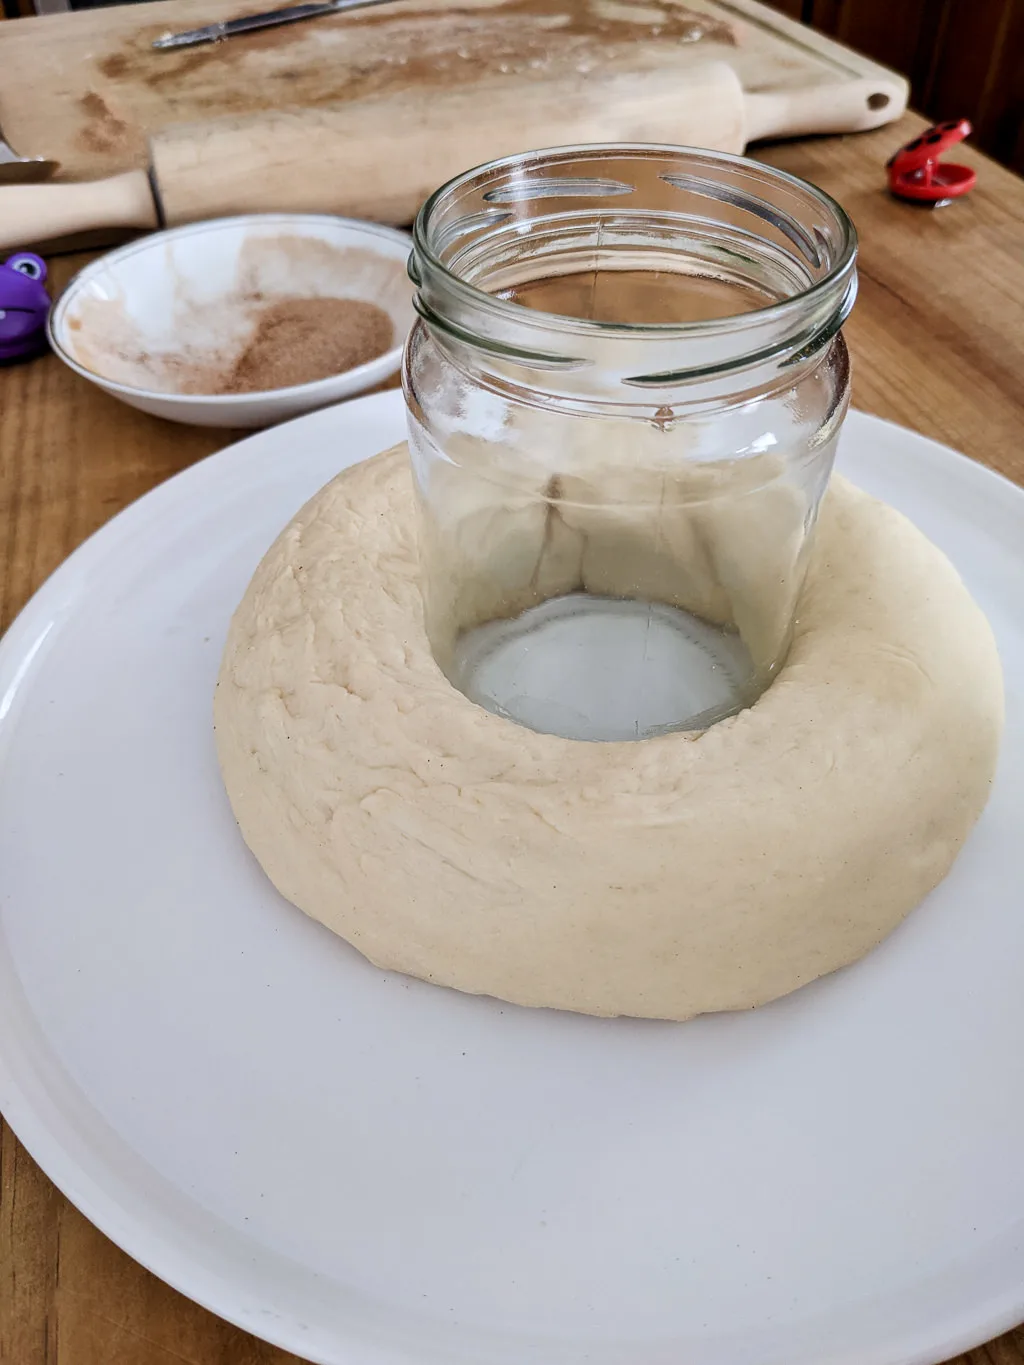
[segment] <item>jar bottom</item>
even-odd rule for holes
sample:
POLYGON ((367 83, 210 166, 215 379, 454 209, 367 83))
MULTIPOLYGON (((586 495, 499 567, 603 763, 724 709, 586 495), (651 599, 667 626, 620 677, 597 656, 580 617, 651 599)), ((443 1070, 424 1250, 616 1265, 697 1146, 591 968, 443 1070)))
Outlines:
POLYGON ((455 645, 449 676, 452 683, 476 704, 536 731, 575 740, 600 741, 637 740, 677 730, 702 729, 748 706, 762 689, 746 646, 735 632, 669 605, 576 592, 547 600, 512 619, 489 622, 462 635, 455 645))

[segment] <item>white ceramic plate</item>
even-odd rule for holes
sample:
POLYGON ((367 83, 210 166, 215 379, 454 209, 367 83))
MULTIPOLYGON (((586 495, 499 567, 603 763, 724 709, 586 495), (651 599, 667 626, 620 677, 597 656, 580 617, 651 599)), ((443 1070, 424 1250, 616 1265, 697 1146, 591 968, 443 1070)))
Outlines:
POLYGON ((146 1266, 217 1313, 307 1358, 336 1365, 898 1365, 942 1359, 1024 1318, 1024 838, 1024 493, 933 443, 859 414, 849 419, 840 462, 850 475, 904 510, 951 555, 994 624, 1007 670, 1009 719, 996 794, 945 884, 866 961, 759 1011, 672 1025, 525 1011, 382 973, 276 896, 241 843, 219 781, 210 728, 211 692, 229 616, 261 554, 290 514, 338 469, 402 437, 401 398, 387 393, 268 432, 196 466, 130 507, 72 557, 25 610, 0 648, 0 1106, 35 1158, 84 1213, 146 1266))

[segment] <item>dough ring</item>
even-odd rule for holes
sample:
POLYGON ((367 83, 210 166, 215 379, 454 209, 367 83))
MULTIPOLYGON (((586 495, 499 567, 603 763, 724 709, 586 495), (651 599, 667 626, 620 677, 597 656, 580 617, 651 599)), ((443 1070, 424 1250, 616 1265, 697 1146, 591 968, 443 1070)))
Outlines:
POLYGON ((836 477, 823 507, 792 650, 773 686, 749 709, 699 735, 678 733, 629 743, 587 743, 536 733, 478 708, 450 685, 433 660, 422 625, 411 478, 403 446, 344 472, 299 512, 262 561, 231 625, 215 701, 216 739, 226 787, 243 836, 280 893, 380 965, 465 991, 533 1006, 672 1019, 764 1003, 861 957, 893 929, 945 875, 989 796, 1002 722, 1002 675, 990 627, 944 556, 899 514, 836 477))

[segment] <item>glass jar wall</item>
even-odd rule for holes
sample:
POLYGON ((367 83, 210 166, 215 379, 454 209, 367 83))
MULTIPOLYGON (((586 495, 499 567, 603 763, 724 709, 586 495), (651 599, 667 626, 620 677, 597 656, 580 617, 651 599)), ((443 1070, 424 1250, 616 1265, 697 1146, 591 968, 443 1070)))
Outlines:
POLYGON ((840 206, 807 183, 744 158, 684 149, 615 146, 559 149, 503 160, 468 173, 436 192, 417 218, 411 262, 419 320, 408 342, 404 371, 412 462, 419 506, 425 625, 436 660, 453 684, 478 704, 522 724, 573 739, 622 740, 708 726, 754 702, 786 659, 819 501, 827 483, 849 394, 849 358, 839 329, 856 296, 856 234, 840 206))

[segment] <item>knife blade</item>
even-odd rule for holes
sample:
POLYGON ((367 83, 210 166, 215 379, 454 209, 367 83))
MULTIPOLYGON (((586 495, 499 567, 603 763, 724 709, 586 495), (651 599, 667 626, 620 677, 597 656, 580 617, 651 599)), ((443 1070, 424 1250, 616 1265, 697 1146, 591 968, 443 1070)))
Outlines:
POLYGON ((36 183, 49 179, 59 168, 59 163, 43 158, 21 158, 0 136, 0 185, 36 183))
POLYGON ((223 40, 236 35, 300 21, 329 14, 368 7, 390 2, 390 0, 314 0, 310 3, 299 4, 216 23, 196 29, 175 34, 165 34, 153 41, 152 47, 159 50, 175 50, 223 40))

